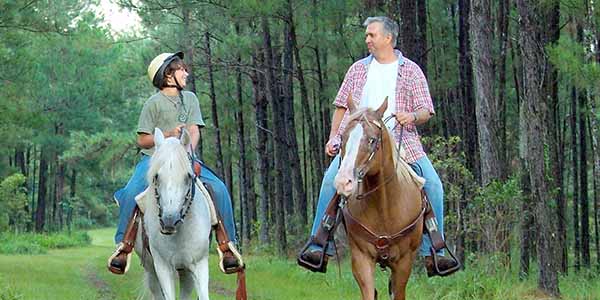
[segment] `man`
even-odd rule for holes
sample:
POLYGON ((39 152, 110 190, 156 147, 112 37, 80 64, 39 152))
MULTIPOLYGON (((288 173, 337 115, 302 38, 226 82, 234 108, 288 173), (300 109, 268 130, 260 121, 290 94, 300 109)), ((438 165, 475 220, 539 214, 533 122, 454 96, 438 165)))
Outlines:
MULTIPOLYGON (((194 93, 187 91, 183 91, 188 74, 183 59, 183 52, 163 53, 154 58, 148 68, 148 75, 151 83, 160 90, 146 101, 139 117, 137 133, 137 143, 142 149, 142 154, 132 176, 126 186, 115 193, 114 198, 120 208, 118 228, 115 237, 117 248, 108 261, 108 269, 115 274, 123 274, 127 271, 136 236, 137 228, 135 217, 137 211, 136 196, 147 188, 146 174, 148 170, 150 158, 154 151, 154 128, 160 128, 164 133, 165 137, 179 137, 184 126, 188 131, 192 140, 192 152, 199 141, 199 129, 204 126, 198 100, 194 93)), ((223 271, 227 273, 235 272, 243 268, 242 260, 234 246, 236 239, 230 196, 223 182, 212 171, 202 164, 200 178, 201 182, 207 184, 212 193, 212 197, 219 214, 219 223, 215 228, 219 251, 222 252, 220 266, 223 271)))
MULTIPOLYGON (((337 154, 339 148, 341 135, 346 125, 344 121, 348 114, 347 100, 353 98, 358 107, 369 107, 377 110, 387 96, 390 100, 384 118, 395 114, 395 122, 399 123, 394 132, 395 139, 404 149, 406 153, 405 159, 426 180, 424 189, 434 211, 436 218, 430 221, 437 221, 438 232, 443 236, 443 188, 439 177, 424 151, 416 127, 427 122, 435 113, 425 76, 417 64, 402 56, 402 53, 394 48, 398 34, 398 24, 386 17, 370 17, 363 23, 366 27, 365 42, 371 55, 354 63, 349 69, 334 101, 335 108, 329 139, 325 147, 326 154, 334 158, 323 179, 317 208, 309 242, 306 248, 300 253, 299 264, 313 271, 325 272, 326 257, 324 257, 323 245, 319 245, 315 237, 332 234, 331 216, 336 216, 337 205, 328 206, 336 193, 333 182, 340 164, 340 158, 337 154), (401 136, 402 126, 404 131, 401 136)), ((438 257, 439 274, 435 269, 430 249, 432 245, 430 237, 424 235, 419 252, 425 259, 428 275, 449 275, 445 271, 456 269, 458 262, 443 256, 438 257)), ((392 121, 385 124, 392 130, 396 124, 392 121)), ((326 246, 327 255, 331 256, 330 247, 326 246)), ((437 253, 443 255, 442 250, 437 253)))

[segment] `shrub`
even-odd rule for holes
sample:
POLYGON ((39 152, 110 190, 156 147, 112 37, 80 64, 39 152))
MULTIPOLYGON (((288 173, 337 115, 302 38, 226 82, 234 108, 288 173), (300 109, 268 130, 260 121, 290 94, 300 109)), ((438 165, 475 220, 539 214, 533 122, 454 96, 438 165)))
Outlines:
POLYGON ((59 249, 64 248, 85 246, 91 244, 91 239, 86 232, 75 232, 70 234, 66 233, 40 234, 29 233, 16 235, 7 233, 0 234, 0 253, 5 254, 43 254, 49 249, 59 249))

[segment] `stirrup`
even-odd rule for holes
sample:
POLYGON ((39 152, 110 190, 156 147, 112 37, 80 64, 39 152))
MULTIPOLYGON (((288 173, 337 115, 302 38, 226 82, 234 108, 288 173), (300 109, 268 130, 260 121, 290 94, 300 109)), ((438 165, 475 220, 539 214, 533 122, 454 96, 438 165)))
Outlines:
POLYGON ((432 275, 438 275, 442 277, 448 276, 457 271, 461 268, 461 264, 459 261, 452 252, 447 246, 445 243, 443 249, 445 249, 448 253, 449 255, 456 264, 456 266, 451 268, 444 271, 440 271, 438 264, 438 257, 437 252, 433 246, 430 249, 431 254, 433 261, 433 268, 434 274, 432 275))
POLYGON ((297 257, 297 264, 313 272, 317 272, 326 273, 328 260, 328 256, 326 253, 327 245, 323 247, 322 255, 318 263, 314 264, 308 261, 303 258, 303 254, 307 251, 310 246, 314 244, 314 239, 310 239, 300 251, 297 257))
POLYGON ((219 246, 217 246, 217 250, 219 257, 219 267, 222 272, 226 274, 230 274, 235 273, 242 271, 245 267, 243 260, 241 255, 233 243, 234 242, 229 241, 226 245, 227 245, 228 251, 231 251, 236 259, 237 259, 239 263, 239 267, 233 268, 225 269, 223 262, 224 258, 224 254, 223 250, 221 250, 219 246))
POLYGON ((121 242, 117 246, 117 248, 109 258, 107 262, 107 267, 109 271, 113 273, 118 275, 122 275, 128 272, 131 262, 132 252, 127 253, 126 254, 124 250, 125 248, 125 244, 121 242), (125 268, 124 270, 118 269, 112 266, 111 263, 114 259, 122 253, 125 253, 126 257, 126 263, 125 268))

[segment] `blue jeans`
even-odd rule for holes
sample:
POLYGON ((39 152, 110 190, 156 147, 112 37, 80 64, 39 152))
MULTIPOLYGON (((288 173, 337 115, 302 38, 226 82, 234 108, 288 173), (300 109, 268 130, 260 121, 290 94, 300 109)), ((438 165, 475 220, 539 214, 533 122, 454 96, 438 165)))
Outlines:
MULTIPOLYGON (((444 231, 443 222, 443 189, 441 181, 438 175, 427 156, 424 156, 413 164, 416 172, 426 179, 424 187, 425 193, 433 208, 438 224, 438 229, 443 236, 444 231)), ((334 180, 339 168, 340 162, 340 158, 338 154, 332 161, 324 176, 321 187, 316 211, 311 232, 312 237, 315 235, 320 225, 326 209, 336 192, 334 185, 334 180)), ((423 256, 430 256, 431 241, 428 235, 424 234, 420 248, 419 254, 423 256)))
MULTIPOLYGON (((143 154, 141 159, 136 166, 133 174, 126 186, 114 193, 114 198, 119 204, 119 221, 114 240, 116 244, 122 241, 128 222, 136 205, 135 196, 142 192, 147 188, 148 184, 146 180, 146 175, 149 167, 150 157, 143 154)), ((216 208, 221 216, 229 238, 232 242, 236 243, 236 234, 231 203, 231 199, 228 191, 224 183, 208 168, 202 162, 202 169, 200 179, 202 182, 208 184, 212 189, 214 193, 214 201, 216 208)))

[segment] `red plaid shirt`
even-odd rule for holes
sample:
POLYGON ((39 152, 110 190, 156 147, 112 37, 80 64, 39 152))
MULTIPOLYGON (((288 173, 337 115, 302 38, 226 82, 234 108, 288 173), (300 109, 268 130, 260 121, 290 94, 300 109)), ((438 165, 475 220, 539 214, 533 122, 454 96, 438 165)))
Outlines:
MULTIPOLYGON (((412 61, 402 56, 401 51, 395 50, 398 60, 398 72, 395 95, 396 112, 414 112, 421 109, 427 109, 431 115, 435 113, 426 78, 418 65, 412 61)), ((347 72, 333 104, 338 107, 347 108, 347 100, 350 93, 352 93, 352 98, 358 108, 362 97, 363 90, 367 81, 368 68, 374 56, 370 55, 354 63, 347 72)), ((413 163, 426 155, 423 149, 415 124, 405 125, 401 143, 406 151, 406 158, 409 163, 413 163)), ((346 126, 346 120, 350 111, 346 110, 336 136, 336 143, 339 143, 342 134, 346 126)), ((397 143, 400 138, 401 126, 396 126, 394 134, 397 143)))

